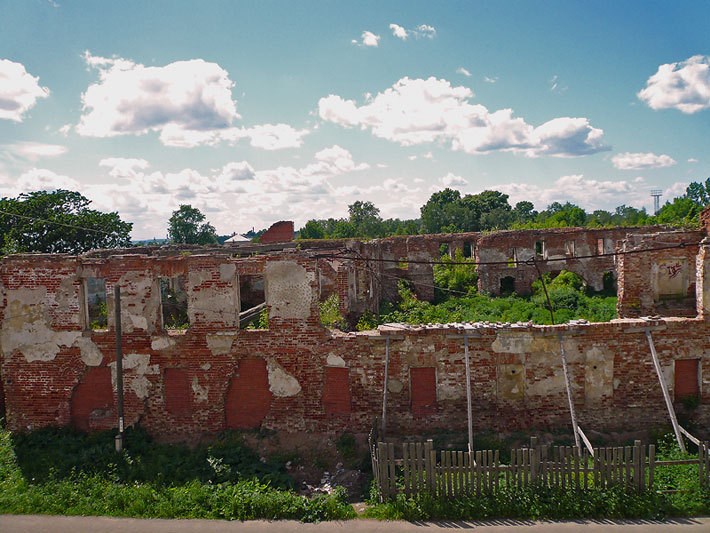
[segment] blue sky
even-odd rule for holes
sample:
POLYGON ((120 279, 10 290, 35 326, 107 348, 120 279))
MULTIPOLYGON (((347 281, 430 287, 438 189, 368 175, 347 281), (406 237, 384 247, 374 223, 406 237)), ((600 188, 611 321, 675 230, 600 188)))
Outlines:
POLYGON ((169 216, 183 202, 200 208, 221 234, 264 228, 277 220, 292 219, 298 227, 310 218, 343 217, 354 200, 371 200, 385 217, 414 218, 432 193, 448 186, 467 194, 494 188, 509 194, 511 203, 530 199, 540 210, 553 201, 572 201, 589 210, 627 205, 651 207, 650 189, 662 189, 666 200, 682 193, 688 183, 710 177, 710 2, 590 1, 343 2, 327 1, 135 1, 0 0, 0 196, 57 187, 79 190, 101 210, 115 210, 134 225, 133 238, 164 237, 169 216))

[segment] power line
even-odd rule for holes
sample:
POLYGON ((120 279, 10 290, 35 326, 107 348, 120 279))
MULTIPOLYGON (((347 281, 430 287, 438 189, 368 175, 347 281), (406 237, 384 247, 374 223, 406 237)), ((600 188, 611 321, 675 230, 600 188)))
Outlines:
POLYGON ((346 252, 357 253, 351 250, 347 250, 338 254, 323 254, 315 255, 314 258, 319 259, 339 259, 359 261, 368 261, 386 263, 436 265, 452 266, 457 265, 477 266, 514 265, 518 267, 523 265, 528 266, 532 266, 535 262, 542 263, 557 262, 564 261, 564 262, 582 259, 591 259, 607 257, 612 257, 681 248, 692 246, 698 246, 701 242, 681 242, 681 243, 659 247, 655 247, 598 254, 565 257, 545 258, 538 258, 533 256, 525 260, 512 259, 508 261, 453 261, 431 260, 390 259, 378 258, 366 258, 358 254, 358 256, 348 256, 343 254, 346 252))
POLYGON ((71 224, 63 223, 58 221, 38 218, 0 210, 0 214, 17 217, 33 221, 47 223, 69 228, 76 229, 109 235, 114 235, 114 233, 103 230, 92 228, 88 228, 71 224))

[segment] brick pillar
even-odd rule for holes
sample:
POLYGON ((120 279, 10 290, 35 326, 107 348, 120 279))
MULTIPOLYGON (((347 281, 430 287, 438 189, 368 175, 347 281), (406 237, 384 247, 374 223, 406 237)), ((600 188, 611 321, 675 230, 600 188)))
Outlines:
POLYGON ((701 212, 700 217, 701 226, 705 231, 708 236, 710 236, 710 205, 701 212))
MULTIPOLYGON (((706 320, 710 320, 710 237, 706 237, 701 242, 698 253, 696 257, 696 292, 698 317, 704 318, 706 320)), ((702 214, 710 212, 707 208, 702 214)))

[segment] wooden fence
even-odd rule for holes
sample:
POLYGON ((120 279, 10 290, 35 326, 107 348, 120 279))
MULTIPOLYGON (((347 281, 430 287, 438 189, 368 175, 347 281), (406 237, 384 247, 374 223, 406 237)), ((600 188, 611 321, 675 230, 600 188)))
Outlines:
POLYGON ((425 493, 441 496, 454 497, 497 491, 501 486, 520 488, 532 485, 575 489, 602 488, 621 485, 636 491, 654 488, 655 469, 660 466, 683 465, 697 465, 701 483, 710 483, 710 455, 708 442, 699 443, 698 459, 667 461, 656 461, 654 445, 644 446, 637 440, 633 446, 596 448, 592 457, 585 448, 581 453, 576 447, 562 446, 537 446, 534 439, 531 448, 512 449, 509 464, 501 464, 498 451, 434 451, 432 441, 402 444, 402 457, 396 457, 394 444, 381 442, 371 444, 371 453, 373 473, 382 499, 386 500, 399 493, 410 495, 425 493))

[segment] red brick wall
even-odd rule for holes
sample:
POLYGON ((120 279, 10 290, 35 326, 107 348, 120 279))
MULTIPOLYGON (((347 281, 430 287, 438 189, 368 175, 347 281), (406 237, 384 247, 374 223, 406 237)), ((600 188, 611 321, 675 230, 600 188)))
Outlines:
MULTIPOLYGON (((90 260, 62 257, 5 258, 0 266, 0 282, 4 288, 1 361, 8 426, 13 430, 72 424, 92 428, 115 424, 109 366, 115 358, 114 331, 81 331, 80 275, 99 275, 106 278, 109 296, 116 281, 123 284, 126 319, 122 351, 133 364, 125 366, 125 408, 127 425, 138 423, 162 438, 223 431, 227 427, 261 427, 281 431, 367 431, 382 410, 386 331, 344 334, 329 332, 320 325, 317 298, 313 298, 308 318, 272 318, 269 331, 238 330, 232 323, 235 309, 209 308, 212 298, 233 294, 237 280, 229 277, 230 265, 236 265, 236 274, 261 272, 269 261, 295 261, 306 271, 309 287, 318 294, 316 259, 294 253, 252 258, 197 254, 175 259, 133 255, 90 260), (180 270, 185 274, 196 308, 194 321, 183 335, 168 335, 155 321, 159 315, 150 310, 158 297, 149 278, 180 270), (25 316, 38 317, 32 328, 45 324, 61 342, 53 358, 33 359, 24 345, 12 347, 25 316), (334 383, 342 382, 346 371, 350 389, 350 412, 334 416, 330 410, 348 402, 336 403, 326 367, 337 367, 334 383), (41 303, 23 309, 19 303, 8 303, 17 288, 46 288, 41 303), (88 367, 78 338, 91 342, 102 358, 88 367), (143 324, 133 313, 145 306, 147 315, 143 324), (189 406, 175 404, 185 393, 190 396, 189 406), (185 373, 172 384, 171 369, 185 373), (204 291, 209 301, 199 300, 204 291)), ((643 330, 650 326, 661 363, 671 374, 676 360, 700 358, 700 375, 710 376, 710 321, 699 319, 676 318, 661 321, 621 320, 611 323, 547 327, 481 326, 471 333, 470 348, 475 430, 511 430, 570 426, 567 401, 561 377, 557 332, 564 336, 578 415, 584 429, 613 430, 667 425, 668 419, 643 330), (608 365, 607 387, 597 388, 602 365, 608 365), (519 389, 502 380, 522 376, 519 389)), ((465 430, 466 409, 462 338, 456 325, 392 329, 388 391, 388 429, 406 434, 438 428, 465 430)), ((707 433, 710 423, 710 382, 701 383, 700 404, 692 414, 695 425, 707 433)), ((33 335, 24 335, 25 342, 33 342, 33 335)))
POLYGON ((291 242, 293 240, 294 232, 294 225, 293 221, 281 221, 273 224, 260 238, 260 243, 265 244, 291 242))
POLYGON ((675 399, 690 398, 698 397, 700 392, 699 385, 699 372, 698 374, 700 359, 684 359, 675 361, 675 399))

